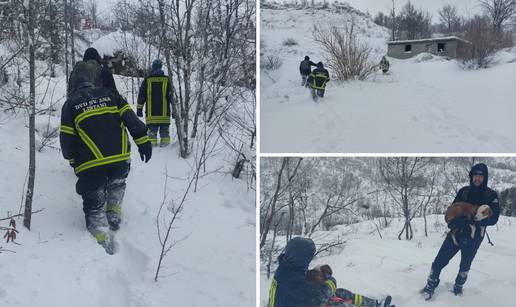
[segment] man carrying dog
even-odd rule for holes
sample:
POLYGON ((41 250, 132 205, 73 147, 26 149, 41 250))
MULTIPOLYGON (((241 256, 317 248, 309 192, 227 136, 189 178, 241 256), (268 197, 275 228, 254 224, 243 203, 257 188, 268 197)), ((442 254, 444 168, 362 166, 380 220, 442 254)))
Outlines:
POLYGON ((427 280, 427 284, 421 291, 427 300, 431 298, 440 281, 439 278, 441 270, 446 266, 459 250, 461 251, 461 258, 459 272, 455 280, 453 291, 455 295, 461 295, 463 287, 466 281, 471 264, 482 241, 486 232, 486 226, 496 225, 500 214, 500 209, 498 196, 496 192, 488 187, 488 169, 485 164, 481 163, 473 166, 469 173, 470 185, 462 188, 458 192, 453 203, 462 202, 466 202, 475 205, 488 205, 492 211, 492 215, 485 219, 478 221, 467 219, 457 219, 451 222, 448 226, 451 230, 446 237, 432 265, 430 274, 427 280), (455 243, 452 237, 452 232, 455 232, 455 243))

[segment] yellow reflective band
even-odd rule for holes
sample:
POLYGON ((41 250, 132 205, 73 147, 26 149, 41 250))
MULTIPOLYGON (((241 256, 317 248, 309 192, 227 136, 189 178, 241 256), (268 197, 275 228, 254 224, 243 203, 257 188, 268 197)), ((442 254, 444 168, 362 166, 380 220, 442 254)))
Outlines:
POLYGON ((269 307, 274 307, 275 303, 276 290, 277 286, 277 281, 273 278, 271 285, 270 291, 269 294, 269 307))
POLYGON ((162 102, 163 106, 162 107, 162 114, 164 117, 167 113, 167 100, 166 93, 167 83, 168 79, 164 79, 162 83, 162 102))
POLYGON ((160 139, 161 143, 170 143, 171 139, 172 138, 162 138, 160 139))
POLYGON ((146 119, 146 123, 149 124, 169 124, 170 122, 170 117, 168 116, 147 116, 146 119))
POLYGON ((152 89, 151 91, 152 86, 152 82, 150 78, 148 78, 147 81, 147 102, 146 100, 147 106, 147 114, 151 115, 152 105, 152 89))
POLYGON ((78 126, 77 128, 80 137, 84 142, 93 154, 97 160, 103 158, 103 156, 99 149, 87 134, 78 126))
POLYGON ((103 107, 91 110, 86 111, 80 114, 74 119, 76 126, 83 120, 89 117, 93 116, 106 114, 111 113, 117 113, 119 112, 117 107, 115 106, 111 106, 113 107, 103 107))
POLYGON ((149 140, 151 143, 152 144, 157 144, 157 138, 149 138, 149 140))
POLYGON ((116 204, 107 204, 106 207, 106 212, 112 212, 117 214, 121 214, 122 212, 121 206, 116 204))
POLYGON ((326 280, 325 282, 329 287, 331 291, 332 294, 334 295, 336 291, 336 287, 335 283, 331 280, 326 280))
POLYGON ((126 111, 131 109, 129 105, 127 104, 119 110, 120 116, 122 116, 126 111))
POLYGON ((128 138, 126 130, 124 125, 123 124, 121 125, 122 131, 122 154, 125 154, 127 151, 128 148, 127 141, 128 143, 127 138, 128 138))
POLYGON ((140 145, 148 141, 149 141, 149 140, 148 136, 145 136, 138 138, 133 141, 138 145, 140 145))
POLYGON ((139 110, 143 109, 143 104, 137 104, 137 109, 139 110))
POLYGON ((355 294, 354 297, 354 305, 358 307, 361 307, 363 303, 363 296, 358 294, 355 294))
POLYGON ((115 155, 99 159, 92 160, 84 163, 75 168, 75 173, 79 173, 83 171, 91 168, 109 164, 111 164, 128 160, 130 157, 130 153, 125 153, 127 154, 123 154, 115 155))
POLYGON ((60 128, 60 132, 63 133, 71 135, 76 135, 75 130, 74 128, 69 126, 63 125, 61 125, 60 128))
POLYGON ((105 233, 100 233, 96 235, 95 236, 95 237, 98 243, 102 243, 106 241, 108 238, 107 234, 105 233))

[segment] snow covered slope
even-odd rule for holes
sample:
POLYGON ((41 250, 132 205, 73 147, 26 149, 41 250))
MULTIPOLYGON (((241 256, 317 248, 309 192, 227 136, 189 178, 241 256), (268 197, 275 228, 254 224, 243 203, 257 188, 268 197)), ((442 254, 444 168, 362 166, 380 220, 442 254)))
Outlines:
MULTIPOLYGON (((480 13, 481 9, 477 1, 467 0, 411 0, 411 3, 417 8, 429 12, 433 18, 433 22, 439 22, 438 11, 445 5, 451 4, 457 6, 459 15, 464 16, 471 16, 475 14, 480 13)), ((380 12, 386 14, 392 10, 392 0, 346 0, 337 2, 345 2, 362 11, 363 12, 368 12, 373 16, 380 12)), ((402 7, 406 4, 408 0, 395 0, 395 8, 397 12, 401 11, 402 7)), ((275 2, 287 4, 292 3, 300 3, 303 1, 289 0, 276 0, 274 1, 265 1, 268 2, 275 2)), ((328 1, 318 0, 313 3, 328 3, 328 1)), ((306 2, 311 3, 311 0, 306 2)))
MULTIPOLYGON (((482 307, 486 306, 509 307, 514 306, 514 300, 510 294, 516 287, 516 279, 513 269, 516 265, 516 248, 513 243, 516 232, 516 218, 501 217, 497 225, 487 229, 495 246, 489 246, 486 239, 478 251, 465 286, 463 296, 457 297, 450 292, 459 267, 460 255, 456 255, 441 274, 441 283, 436 291, 435 301, 425 302, 417 292, 425 285, 431 264, 444 239, 445 228, 443 215, 428 216, 429 230, 429 237, 424 236, 423 218, 414 219, 415 237, 412 241, 398 240, 397 235, 403 224, 401 220, 394 219, 389 226, 381 231, 383 239, 378 236, 375 226, 370 221, 348 226, 338 226, 333 231, 318 233, 314 236, 328 239, 338 236, 347 241, 343 250, 339 253, 330 256, 317 258, 312 262, 311 267, 320 264, 328 264, 332 267, 338 286, 375 298, 382 298, 390 294, 396 307, 418 307, 422 306, 443 307, 482 307)), ((261 279, 261 306, 266 306, 270 282, 263 273, 261 279)), ((316 244, 322 242, 315 240, 316 244)))
MULTIPOLYGON (((81 198, 75 192, 76 177, 57 149, 47 148, 37 155, 37 168, 34 210, 45 208, 42 212, 33 215, 31 231, 27 231, 18 219, 18 245, 1 242, 0 246, 17 252, 0 253, 0 269, 2 280, 0 287, 0 306, 19 307, 34 306, 119 307, 205 306, 252 306, 255 301, 255 196, 243 180, 233 180, 225 168, 200 180, 198 192, 190 195, 173 235, 175 239, 187 238, 176 245, 165 259, 158 284, 153 279, 160 251, 156 228, 156 214, 163 198, 165 171, 175 179, 169 179, 167 190, 168 197, 177 201, 184 191, 193 161, 178 158, 178 147, 156 149, 149 164, 141 163, 136 147, 133 142, 132 163, 123 205, 124 220, 116 237, 120 247, 119 252, 112 256, 107 255, 86 230, 81 198)), ((28 153, 28 137, 27 124, 22 114, 16 116, 0 114, 0 218, 18 212, 27 169, 28 153)), ((49 120, 53 128, 59 124, 60 104, 56 113, 38 116, 38 127, 42 128, 49 120)), ((224 165, 226 157, 222 154, 208 162, 209 170, 215 170, 224 165)), ((57 83, 56 98, 65 92, 64 79, 53 79, 57 83)), ((117 85, 124 93, 122 78, 116 77, 117 85)), ((7 226, 7 221, 1 221, 0 226, 7 226)), ((42 83, 39 90, 44 91, 45 87, 42 83)), ((60 147, 56 139, 53 146, 60 147)))
POLYGON ((362 15, 331 10, 283 9, 261 9, 262 61, 267 56, 277 56, 284 62, 278 70, 261 72, 261 152, 515 152, 516 140, 512 116, 516 107, 508 97, 516 97, 516 88, 511 80, 516 79, 516 52, 509 50, 504 53, 504 60, 492 68, 478 71, 463 71, 457 63, 428 55, 406 60, 389 59, 391 63, 391 73, 385 76, 380 73, 363 82, 357 81, 343 83, 329 82, 324 100, 317 104, 312 101, 307 90, 300 86, 299 62, 308 54, 314 62, 325 61, 322 52, 312 38, 313 25, 342 24, 353 17, 359 29, 361 40, 373 47, 376 61, 386 52, 386 42, 389 38, 388 31, 376 25, 362 15), (299 43, 293 46, 283 46, 283 40, 291 37, 299 43))

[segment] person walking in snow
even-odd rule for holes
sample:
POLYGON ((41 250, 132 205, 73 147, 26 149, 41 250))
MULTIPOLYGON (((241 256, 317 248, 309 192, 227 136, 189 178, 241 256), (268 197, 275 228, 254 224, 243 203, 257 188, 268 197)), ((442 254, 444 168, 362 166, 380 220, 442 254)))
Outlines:
POLYGON ((492 216, 480 221, 476 221, 467 219, 457 219, 449 224, 450 231, 446 237, 436 257, 432 264, 430 274, 427 280, 427 284, 421 291, 426 299, 430 299, 434 292, 440 281, 439 277, 442 270, 459 250, 461 253, 461 258, 460 265, 453 289, 454 295, 462 295, 463 287, 467 279, 472 262, 483 240, 487 226, 491 226, 497 223, 500 213, 500 209, 498 196, 496 192, 488 187, 488 168, 485 164, 481 163, 473 166, 469 173, 470 185, 460 189, 452 203, 465 202, 475 205, 488 205, 492 211, 492 216), (456 245, 452 237, 454 231, 457 243, 456 245))
POLYGON ((387 60, 386 56, 383 56, 381 60, 379 65, 381 70, 382 70, 383 74, 385 74, 389 71, 390 65, 389 61, 387 60))
POLYGON ((146 104, 146 115, 145 119, 149 132, 149 139, 154 147, 158 144, 158 132, 160 139, 160 147, 168 146, 171 142, 170 133, 172 94, 172 86, 170 78, 163 73, 161 60, 157 59, 153 61, 149 75, 145 78, 141 84, 138 95, 137 114, 139 117, 143 117, 143 109, 146 104))
POLYGON ((313 99, 315 100, 319 97, 324 98, 325 88, 327 84, 330 79, 328 70, 325 69, 323 63, 317 63, 317 68, 313 70, 309 76, 307 81, 310 87, 313 99))
POLYGON ((121 205, 126 186, 125 181, 130 171, 130 146, 126 126, 138 148, 142 161, 148 162, 152 154, 152 147, 148 139, 146 125, 139 120, 124 98, 116 92, 104 87, 95 87, 89 73, 81 70, 88 68, 84 66, 78 66, 78 76, 71 85, 70 97, 66 101, 62 108, 60 132, 60 144, 64 158, 68 160, 78 178, 76 185, 76 191, 82 198, 87 229, 105 249, 108 254, 114 253, 112 237, 108 230, 118 230, 121 220, 121 205))
MULTIPOLYGON (((378 307, 382 304, 377 301, 349 291, 344 289, 337 288, 337 284, 335 278, 333 278, 331 268, 327 265, 315 268, 314 270, 308 270, 309 265, 315 254, 316 250, 314 242, 308 238, 297 237, 290 240, 287 244, 284 251, 278 258, 279 265, 274 275, 269 292, 269 302, 268 307, 309 307, 330 306, 353 307, 351 306, 374 307, 378 307), (312 277, 313 273, 321 275, 315 281, 312 277)), ((385 302, 384 307, 390 307, 390 300, 385 302)))
POLYGON ((80 73, 86 73, 90 74, 89 79, 92 79, 94 85, 98 87, 104 87, 118 93, 114 79, 112 74, 110 70, 102 64, 101 58, 98 52, 95 48, 91 47, 85 50, 82 61, 77 62, 72 71, 69 79, 67 93, 67 98, 69 98, 71 91, 72 84, 77 83, 75 79, 78 78, 80 73), (87 69, 79 68, 77 67, 86 66, 89 68, 87 69))
POLYGON ((304 60, 300 62, 300 64, 299 68, 302 80, 302 86, 307 86, 307 81, 308 77, 311 73, 311 66, 316 66, 316 64, 310 60, 309 56, 305 56, 304 60))

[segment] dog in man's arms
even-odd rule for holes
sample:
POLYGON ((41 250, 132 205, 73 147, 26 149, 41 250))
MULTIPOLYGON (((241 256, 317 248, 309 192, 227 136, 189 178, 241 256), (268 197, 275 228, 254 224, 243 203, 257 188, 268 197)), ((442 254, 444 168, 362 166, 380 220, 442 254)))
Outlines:
MULTIPOLYGON (((480 221, 485 219, 491 217, 493 213, 491 208, 487 205, 475 205, 465 202, 456 202, 449 206, 446 212, 445 216, 445 220, 448 225, 454 221, 458 219, 462 219, 472 221, 480 221)), ((458 230, 459 229, 451 229, 451 235, 455 245, 458 245, 458 243, 455 236, 458 230)), ((473 239, 475 231, 475 225, 470 224, 471 232, 471 238, 473 239)))

